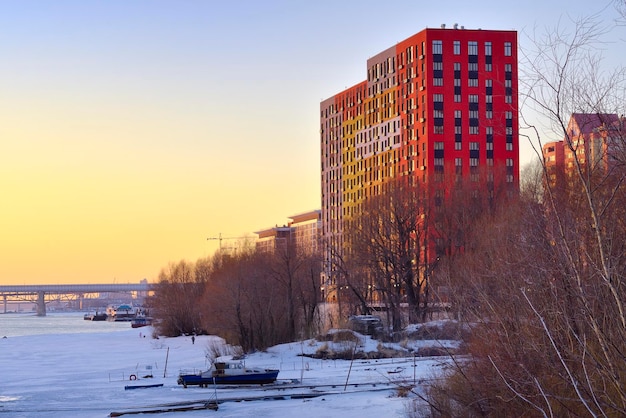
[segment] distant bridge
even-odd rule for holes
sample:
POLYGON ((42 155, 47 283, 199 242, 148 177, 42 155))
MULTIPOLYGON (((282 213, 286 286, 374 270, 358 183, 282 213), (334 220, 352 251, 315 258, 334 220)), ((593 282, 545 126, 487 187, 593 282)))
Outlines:
POLYGON ((46 316, 46 311, 45 298, 46 294, 78 294, 80 295, 92 293, 121 292, 153 292, 156 285, 143 282, 135 284, 84 284, 38 285, 0 285, 0 295, 4 302, 4 312, 6 312, 7 302, 7 298, 14 297, 37 296, 37 315, 42 316, 46 316))

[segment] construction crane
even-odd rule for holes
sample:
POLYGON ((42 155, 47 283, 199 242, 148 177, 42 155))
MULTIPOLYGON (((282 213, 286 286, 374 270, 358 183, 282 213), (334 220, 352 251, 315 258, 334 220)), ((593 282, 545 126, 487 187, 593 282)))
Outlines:
POLYGON ((245 239, 250 238, 245 236, 239 237, 222 237, 222 233, 219 233, 218 237, 208 237, 207 240, 218 240, 219 242, 219 249, 221 252, 222 248, 222 240, 230 240, 245 239))

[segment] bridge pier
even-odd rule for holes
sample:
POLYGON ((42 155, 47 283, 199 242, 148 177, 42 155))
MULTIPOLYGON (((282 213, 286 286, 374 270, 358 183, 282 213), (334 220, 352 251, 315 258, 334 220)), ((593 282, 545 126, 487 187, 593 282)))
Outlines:
POLYGON ((38 293, 37 306, 37 316, 46 316, 45 294, 43 291, 39 291, 38 293))
POLYGON ((3 309, 4 307, 3 311, 6 315, 7 311, 7 295, 3 295, 3 309))

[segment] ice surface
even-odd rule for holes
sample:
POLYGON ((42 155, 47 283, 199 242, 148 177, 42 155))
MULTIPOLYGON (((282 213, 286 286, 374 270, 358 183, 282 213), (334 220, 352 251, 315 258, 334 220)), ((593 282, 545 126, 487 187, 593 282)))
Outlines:
MULTIPOLYGON (((180 370, 209 368, 206 358, 207 348, 217 337, 198 336, 193 344, 190 337, 165 338, 153 339, 151 327, 118 331, 98 333, 37 335, 0 338, 0 415, 9 417, 107 417, 112 412, 124 412, 155 409, 206 402, 216 397, 220 401, 236 398, 261 397, 276 399, 292 394, 322 395, 305 399, 261 400, 241 402, 228 401, 220 403, 218 411, 168 412, 149 416, 169 418, 174 417, 296 417, 300 418, 339 417, 405 417, 410 401, 396 396, 396 389, 401 382, 412 383, 435 376, 440 370, 442 360, 433 358, 369 360, 318 360, 302 357, 301 353, 313 353, 323 344, 313 340, 282 345, 246 357, 247 366, 279 369, 279 382, 273 386, 222 389, 191 387, 185 389, 175 381, 180 370), (162 387, 132 390, 125 390, 126 385, 163 383, 162 387), (143 378, 146 364, 153 366, 153 378, 143 378), (300 381, 295 388, 288 388, 291 381, 300 381), (131 381, 130 374, 136 375, 139 379, 131 381)), ((374 351, 378 343, 363 336, 361 347, 366 351, 374 351)))

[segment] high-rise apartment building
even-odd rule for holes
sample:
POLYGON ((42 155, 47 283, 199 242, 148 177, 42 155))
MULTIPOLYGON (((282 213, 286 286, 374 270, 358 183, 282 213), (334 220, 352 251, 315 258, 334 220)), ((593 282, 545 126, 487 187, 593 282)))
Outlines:
POLYGON ((470 30, 456 25, 452 28, 426 29, 367 59, 367 79, 323 101, 320 107, 322 210, 323 241, 327 249, 340 247, 344 222, 359 214, 360 206, 367 198, 381 193, 383 183, 400 176, 408 177, 413 184, 421 183, 429 193, 445 195, 454 181, 471 179, 491 191, 506 188, 510 194, 516 193, 519 185, 517 33, 513 31, 487 30, 470 30))

